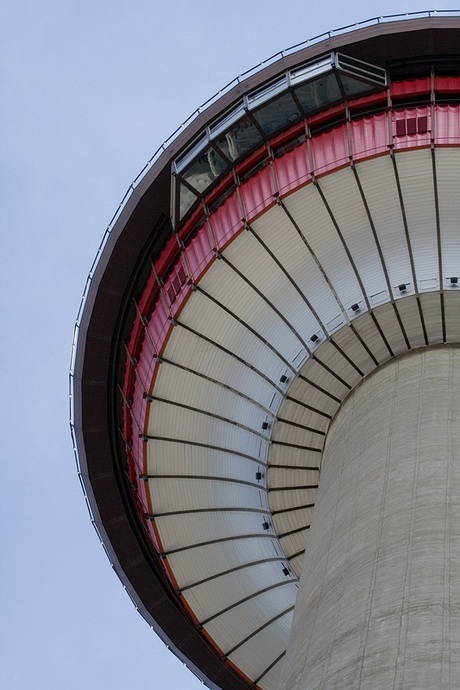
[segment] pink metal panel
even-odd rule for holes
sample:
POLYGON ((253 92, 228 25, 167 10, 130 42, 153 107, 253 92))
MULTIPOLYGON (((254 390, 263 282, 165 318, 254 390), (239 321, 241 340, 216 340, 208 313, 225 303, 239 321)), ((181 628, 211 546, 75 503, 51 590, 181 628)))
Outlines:
POLYGON ((297 147, 291 151, 276 159, 273 163, 277 181, 279 194, 284 195, 312 179, 308 167, 308 160, 306 143, 297 147))
POLYGON ((365 118, 351 122, 351 133, 353 153, 353 159, 360 160, 372 156, 379 155, 388 151, 389 138, 388 131, 388 117, 386 113, 380 113, 371 118, 365 118))
POLYGON ((160 255, 155 263, 155 268, 158 275, 162 277, 166 274, 178 253, 179 249, 179 246, 177 242, 176 237, 172 236, 167 242, 160 255))
POLYGON ((435 92, 438 93, 442 92, 445 93, 450 93, 452 92, 456 94, 460 93, 460 77, 456 76, 450 76, 448 77, 435 77, 434 84, 435 92))
POLYGON ((190 292, 191 288, 187 282, 187 278, 184 266, 179 255, 173 269, 169 274, 162 289, 162 293, 166 303, 169 308, 172 317, 175 317, 178 313, 184 301, 190 292))
POLYGON ((348 163, 349 159, 349 152, 347 132, 347 128, 343 125, 314 137, 311 140, 311 148, 314 171, 317 176, 333 170, 348 163))
POLYGON ((460 107, 457 105, 447 105, 445 106, 437 106, 435 112, 435 142, 439 144, 456 144, 460 143, 460 107))
POLYGON ((158 299, 147 325, 147 329, 149 337, 157 353, 160 354, 168 332, 171 326, 169 319, 169 315, 161 299, 158 299))
POLYGON ((210 235, 207 231, 207 227, 202 227, 184 250, 187 266, 190 272, 190 276, 194 282, 197 282, 212 260, 214 255, 212 243, 210 235))
POLYGON ((392 98, 405 97, 426 94, 430 94, 431 88, 431 81, 430 77, 423 77, 423 78, 393 83, 390 86, 390 93, 392 98))
POLYGON ((261 212, 274 203, 274 193, 271 167, 269 164, 253 177, 252 177, 240 187, 240 193, 244 214, 247 221, 251 220, 261 212))
POLYGON ((393 126, 393 142, 394 146, 397 150, 429 145, 431 134, 431 109, 429 105, 415 108, 397 110, 392 112, 393 126))
POLYGON ((138 358, 138 364, 136 368, 137 379, 141 382, 144 391, 148 392, 152 379, 156 363, 156 353, 153 344, 148 336, 144 338, 143 346, 138 358))
POLYGON ((211 225, 214 237, 216 241, 218 249, 222 249, 243 226, 242 215, 238 200, 236 194, 232 194, 212 215, 211 220, 211 225))

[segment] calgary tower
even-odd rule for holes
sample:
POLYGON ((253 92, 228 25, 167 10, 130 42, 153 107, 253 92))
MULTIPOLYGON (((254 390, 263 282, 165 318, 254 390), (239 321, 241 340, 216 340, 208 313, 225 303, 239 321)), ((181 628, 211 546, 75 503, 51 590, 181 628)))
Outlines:
POLYGON ((71 372, 72 428, 81 479, 93 521, 111 562, 142 615, 177 656, 213 690, 413 689, 460 688, 460 14, 452 11, 376 19, 328 34, 282 52, 233 82, 194 116, 160 149, 130 189, 105 236, 86 287, 77 323, 71 372))

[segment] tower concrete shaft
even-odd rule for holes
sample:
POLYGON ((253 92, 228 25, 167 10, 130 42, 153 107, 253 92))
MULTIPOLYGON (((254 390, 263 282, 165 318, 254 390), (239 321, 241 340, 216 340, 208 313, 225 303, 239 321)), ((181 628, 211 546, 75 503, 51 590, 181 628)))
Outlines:
POLYGON ((284 671, 283 690, 344 689, 358 688, 372 690, 442 688, 460 687, 460 400, 460 349, 450 347, 413 352, 382 367, 362 383, 346 400, 333 422, 326 443, 317 505, 312 523, 284 671))

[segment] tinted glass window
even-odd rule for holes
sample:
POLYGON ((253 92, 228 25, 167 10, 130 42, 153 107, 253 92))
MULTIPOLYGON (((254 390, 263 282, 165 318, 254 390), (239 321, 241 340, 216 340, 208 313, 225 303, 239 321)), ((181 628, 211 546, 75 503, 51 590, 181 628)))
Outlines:
POLYGON ((231 161, 236 160, 242 155, 256 146, 264 139, 253 122, 249 117, 245 117, 223 135, 216 142, 218 146, 228 158, 231 161))
POLYGON ((201 193, 226 169, 226 163, 218 153, 210 148, 200 156, 182 173, 182 177, 199 192, 201 193))
POLYGON ((307 115, 312 113, 325 106, 341 100, 342 96, 335 74, 325 75, 306 83, 296 88, 295 92, 307 115))
POLYGON ((253 115, 267 136, 282 128, 286 127, 297 120, 300 116, 299 109, 291 95, 287 93, 268 104, 258 109, 253 115))
POLYGON ((187 188, 181 184, 179 186, 180 194, 180 198, 179 203, 180 207, 179 211, 181 220, 197 199, 197 197, 187 188))
POLYGON ((368 92, 375 90, 375 87, 373 87, 369 84, 362 81, 341 73, 340 78, 345 95, 349 98, 355 97, 368 92))

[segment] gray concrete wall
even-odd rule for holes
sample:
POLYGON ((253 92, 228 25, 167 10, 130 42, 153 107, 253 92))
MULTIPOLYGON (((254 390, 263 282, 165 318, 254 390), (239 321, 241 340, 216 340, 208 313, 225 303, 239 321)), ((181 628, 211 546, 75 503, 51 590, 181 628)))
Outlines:
POLYGON ((381 368, 363 382, 346 400, 332 424, 327 439, 316 507, 310 532, 283 679, 282 690, 296 690, 365 688, 371 690, 460 688, 460 349, 439 348, 413 352, 381 368))

